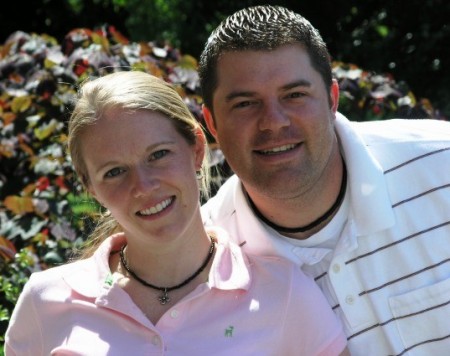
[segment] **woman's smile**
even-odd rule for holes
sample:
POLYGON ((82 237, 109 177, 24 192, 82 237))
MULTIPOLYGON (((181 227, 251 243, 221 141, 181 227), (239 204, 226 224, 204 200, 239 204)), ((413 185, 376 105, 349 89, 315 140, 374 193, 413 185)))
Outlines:
POLYGON ((139 216, 149 216, 158 214, 164 211, 170 206, 171 206, 175 199, 174 195, 173 197, 166 199, 152 207, 141 210, 136 213, 139 216))

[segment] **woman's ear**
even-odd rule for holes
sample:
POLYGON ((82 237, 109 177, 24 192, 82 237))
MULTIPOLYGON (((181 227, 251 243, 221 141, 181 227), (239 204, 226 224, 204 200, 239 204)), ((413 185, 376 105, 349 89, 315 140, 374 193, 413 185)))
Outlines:
POLYGON ((96 195, 95 191, 92 187, 92 185, 86 180, 83 184, 85 188, 85 189, 99 204, 103 205, 98 199, 96 195))
POLYGON ((205 135, 203 131, 200 127, 199 127, 195 129, 196 141, 194 150, 195 156, 195 167, 197 171, 201 169, 203 162, 206 150, 206 145, 207 143, 205 135))

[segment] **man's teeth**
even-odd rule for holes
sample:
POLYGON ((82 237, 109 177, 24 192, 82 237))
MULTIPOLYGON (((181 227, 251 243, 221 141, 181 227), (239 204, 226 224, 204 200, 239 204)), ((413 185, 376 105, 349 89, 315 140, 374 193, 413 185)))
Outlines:
POLYGON ((290 150, 294 148, 296 146, 293 144, 289 144, 291 145, 285 145, 273 148, 269 150, 265 150, 261 151, 263 154, 270 154, 277 153, 290 150))
POLYGON ((152 215, 160 212, 166 208, 172 201, 172 198, 170 198, 156 205, 156 206, 146 209, 139 211, 140 215, 152 215))

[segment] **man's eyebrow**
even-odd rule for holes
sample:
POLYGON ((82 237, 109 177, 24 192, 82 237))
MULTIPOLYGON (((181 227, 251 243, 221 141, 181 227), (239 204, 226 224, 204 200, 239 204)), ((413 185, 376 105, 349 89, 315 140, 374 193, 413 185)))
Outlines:
POLYGON ((254 92, 246 91, 234 91, 236 92, 232 92, 227 95, 226 94, 225 101, 228 102, 229 102, 238 97, 250 97, 254 95, 254 92))
MULTIPOLYGON (((304 79, 301 79, 287 84, 281 87, 282 90, 289 90, 293 88, 300 87, 311 87, 312 85, 313 84, 309 81, 304 79)), ((234 91, 225 96, 225 102, 229 102, 236 98, 241 97, 252 97, 255 93, 256 92, 248 91, 234 91)))
POLYGON ((282 87, 283 90, 288 90, 297 87, 311 87, 312 85, 313 84, 309 81, 304 79, 300 79, 300 80, 295 81, 287 84, 282 87))

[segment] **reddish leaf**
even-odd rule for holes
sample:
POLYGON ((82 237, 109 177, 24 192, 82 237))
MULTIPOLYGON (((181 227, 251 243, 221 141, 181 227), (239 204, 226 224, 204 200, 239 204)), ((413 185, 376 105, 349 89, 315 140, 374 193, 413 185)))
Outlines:
POLYGON ((49 181, 48 177, 40 177, 36 183, 36 189, 40 191, 43 191, 47 189, 50 185, 50 179, 49 181))
POLYGON ((129 40, 118 31, 116 30, 114 26, 109 26, 108 28, 113 38, 116 42, 121 44, 126 45, 129 43, 129 40))
POLYGON ((12 122, 17 118, 17 115, 15 113, 11 112, 6 112, 2 114, 1 117, 5 126, 10 124, 12 122))
POLYGON ((27 213, 29 213, 34 212, 34 208, 33 204, 32 199, 31 197, 9 196, 7 196, 4 201, 4 204, 6 208, 16 214, 21 215, 27 213))
POLYGON ((0 236, 0 257, 7 261, 13 260, 15 255, 17 251, 13 243, 9 240, 2 236, 0 236))

